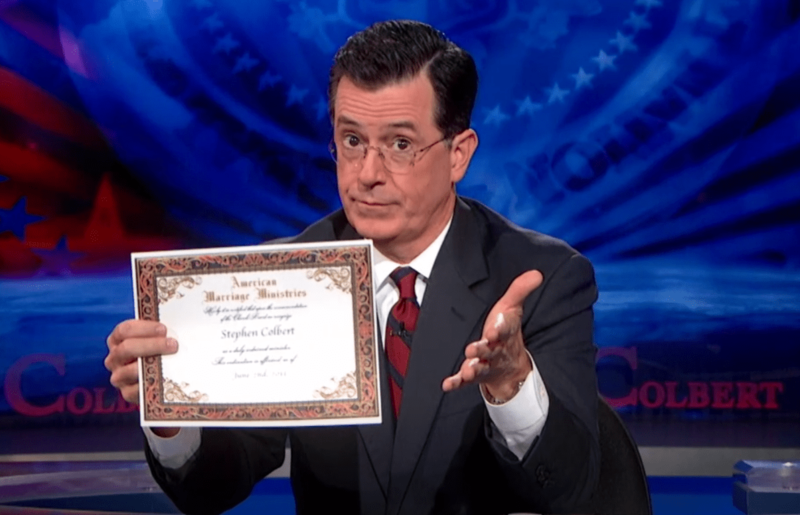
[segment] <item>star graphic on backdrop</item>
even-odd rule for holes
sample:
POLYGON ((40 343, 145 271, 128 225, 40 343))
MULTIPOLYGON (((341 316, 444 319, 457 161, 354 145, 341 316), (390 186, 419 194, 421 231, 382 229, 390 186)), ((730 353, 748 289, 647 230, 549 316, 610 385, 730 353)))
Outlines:
POLYGON ((240 43, 233 38, 232 33, 228 33, 222 38, 217 39, 216 43, 213 49, 213 53, 223 52, 226 54, 230 54, 231 51, 240 46, 240 43))
POLYGON ((664 4, 659 0, 636 0, 635 5, 640 5, 645 7, 645 9, 649 11, 651 8, 655 8, 660 7, 664 4))
POLYGON ((548 97, 548 105, 552 105, 556 102, 563 103, 565 98, 570 92, 570 90, 562 89, 559 86, 557 81, 552 88, 545 88, 545 92, 547 93, 548 97))
POLYGON ((510 117, 503 112, 498 104, 493 110, 487 110, 487 114, 483 122, 487 125, 493 125, 498 126, 505 122, 510 117))
POLYGON ((601 72, 607 69, 615 69, 614 61, 617 56, 615 55, 610 55, 606 54, 603 50, 600 50, 599 55, 591 59, 596 62, 601 72))
POLYGON ((215 13, 205 19, 201 25, 201 28, 207 29, 209 33, 213 33, 224 26, 224 24, 219 18, 219 13, 215 13))
POLYGON ((643 29, 647 29, 651 28, 651 24, 647 20, 646 14, 638 14, 634 12, 629 12, 629 18, 622 23, 625 25, 629 25, 633 28, 634 32, 638 32, 643 29))
POLYGON ((40 275, 65 275, 71 273, 71 266, 73 262, 83 257, 86 254, 80 253, 74 253, 69 251, 66 236, 62 236, 56 245, 50 250, 37 250, 33 252, 41 258, 42 262, 38 271, 40 275))
POLYGON ((259 91, 262 91, 268 87, 273 87, 282 80, 282 76, 277 74, 273 74, 268 70, 262 74, 259 80, 259 91))
POLYGON ((81 235, 67 237, 67 248, 74 252, 84 252, 89 255, 76 261, 76 266, 80 267, 103 261, 105 259, 118 259, 128 256, 133 251, 141 251, 168 248, 176 243, 168 238, 153 236, 139 236, 130 234, 123 223, 113 186, 107 174, 102 180, 96 194, 94 204, 88 220, 81 235))
POLYGON ((212 3, 208 0, 193 0, 192 4, 193 3, 196 9, 198 9, 198 10, 212 7, 212 3))
POLYGON ((593 87, 591 81, 595 75, 585 72, 583 68, 580 66, 578 73, 570 75, 575 81, 575 91, 585 86, 591 88, 593 87))
POLYGON ((516 116, 518 117, 524 115, 533 115, 537 111, 541 110, 543 106, 541 103, 535 103, 531 101, 530 96, 526 96, 522 101, 515 101, 518 107, 517 108, 516 116))
POLYGON ((302 39, 306 39, 317 45, 319 49, 325 53, 331 53, 335 51, 336 46, 327 34, 326 29, 329 24, 342 20, 338 14, 334 14, 326 15, 319 7, 309 7, 306 2, 292 2, 290 5, 291 13, 288 17, 288 30, 302 39))
POLYGON ((20 240, 24 240, 25 236, 25 227, 29 224, 42 220, 44 217, 28 214, 26 211, 26 199, 22 196, 10 210, 0 209, 0 233, 10 231, 20 240))
POLYGON ((292 84, 289 91, 287 96, 286 107, 289 107, 296 103, 301 105, 305 97, 309 91, 308 89, 302 89, 292 84))
POLYGON ((315 106, 317 113, 317 120, 321 120, 329 111, 327 101, 323 97, 319 97, 319 99, 315 106))
POLYGON ((248 52, 245 52, 237 61, 232 73, 236 74, 242 71, 249 71, 253 68, 258 65, 260 61, 257 59, 250 57, 248 52))
POLYGON ((614 39, 609 40, 609 43, 616 45, 618 49, 619 54, 621 54, 628 50, 634 52, 638 50, 638 46, 633 43, 633 36, 627 36, 623 34, 618 30, 614 39))

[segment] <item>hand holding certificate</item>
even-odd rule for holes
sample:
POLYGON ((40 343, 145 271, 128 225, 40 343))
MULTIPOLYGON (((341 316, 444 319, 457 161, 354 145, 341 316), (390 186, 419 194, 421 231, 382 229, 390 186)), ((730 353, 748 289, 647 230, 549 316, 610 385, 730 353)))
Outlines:
POLYGON ((141 421, 143 426, 289 426, 380 423, 380 402, 371 269, 371 242, 356 241, 307 245, 290 245, 132 254, 137 318, 160 321, 169 328, 168 336, 180 341, 180 350, 175 355, 146 357, 140 360, 140 391, 141 421))

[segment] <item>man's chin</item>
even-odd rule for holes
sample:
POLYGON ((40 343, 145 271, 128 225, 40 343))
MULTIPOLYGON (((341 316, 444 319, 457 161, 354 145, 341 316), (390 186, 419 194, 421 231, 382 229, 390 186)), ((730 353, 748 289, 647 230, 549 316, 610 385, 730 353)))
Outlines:
POLYGON ((370 239, 376 242, 388 241, 396 236, 396 231, 392 230, 385 222, 374 220, 365 220, 359 217, 355 217, 355 219, 348 219, 359 235, 366 239, 370 239))

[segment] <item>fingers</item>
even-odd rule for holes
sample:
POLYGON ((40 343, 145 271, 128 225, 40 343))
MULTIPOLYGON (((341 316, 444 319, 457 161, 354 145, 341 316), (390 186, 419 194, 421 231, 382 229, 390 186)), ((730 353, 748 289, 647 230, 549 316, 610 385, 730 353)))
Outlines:
POLYGON ((167 336, 167 329, 165 325, 157 321, 139 320, 131 319, 122 322, 116 326, 107 339, 107 344, 110 349, 128 339, 134 338, 167 336))
POLYGON ((489 364, 476 357, 464 361, 459 371, 455 374, 445 379, 442 384, 443 391, 447 392, 455 390, 461 387, 475 382, 489 370, 489 364))
POLYGON ((123 366, 118 367, 111 373, 110 383, 116 388, 121 390, 127 386, 136 385, 138 382, 139 375, 138 366, 138 362, 134 362, 123 366))
POLYGON ((489 339, 482 339, 468 345, 465 350, 465 357, 469 359, 472 358, 478 358, 481 360, 490 360, 495 356, 496 352, 494 349, 489 346, 489 339))
POLYGON ((505 358, 514 356, 514 346, 523 347, 520 329, 523 305, 526 298, 543 283, 543 275, 537 269, 523 273, 515 278, 490 312, 485 324, 482 339, 468 345, 465 350, 465 360, 457 373, 445 379, 442 384, 443 391, 448 392, 485 379, 489 375, 504 373, 504 364, 515 360, 505 358), (492 361, 496 363, 496 370, 490 374, 492 361))
POLYGON ((110 382, 114 387, 118 389, 125 400, 134 404, 138 404, 139 400, 139 374, 138 363, 134 362, 123 366, 117 367, 111 374, 110 382))
POLYGON ((104 365, 111 373, 110 383, 119 390, 124 399, 128 402, 138 404, 139 398, 139 379, 138 358, 142 357, 173 354, 177 352, 178 345, 176 340, 172 338, 167 338, 167 328, 161 323, 156 321, 136 320, 127 320, 117 325, 108 337, 106 342, 109 352, 104 361, 104 365))
POLYGON ((139 387, 138 383, 134 385, 125 386, 119 390, 121 394, 126 401, 132 404, 139 405, 139 387))
POLYGON ((126 365, 134 362, 141 357, 164 355, 173 354, 177 352, 178 344, 176 340, 172 338, 160 337, 152 337, 150 338, 143 338, 127 339, 111 348, 105 361, 105 365, 108 370, 113 372, 117 367, 126 365))

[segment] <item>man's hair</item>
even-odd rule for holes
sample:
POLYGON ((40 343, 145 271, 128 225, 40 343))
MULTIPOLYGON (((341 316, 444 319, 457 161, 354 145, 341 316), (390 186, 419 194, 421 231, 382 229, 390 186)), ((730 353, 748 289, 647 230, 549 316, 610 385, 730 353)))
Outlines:
POLYGON ((388 85, 412 79, 425 69, 432 85, 436 102, 434 117, 435 123, 447 140, 469 128, 471 115, 477 93, 478 77, 475 64, 470 54, 447 39, 443 33, 424 23, 406 20, 395 20, 377 23, 350 37, 337 53, 330 71, 328 96, 330 117, 334 121, 336 92, 342 77, 347 77, 360 88, 374 91, 388 85))

